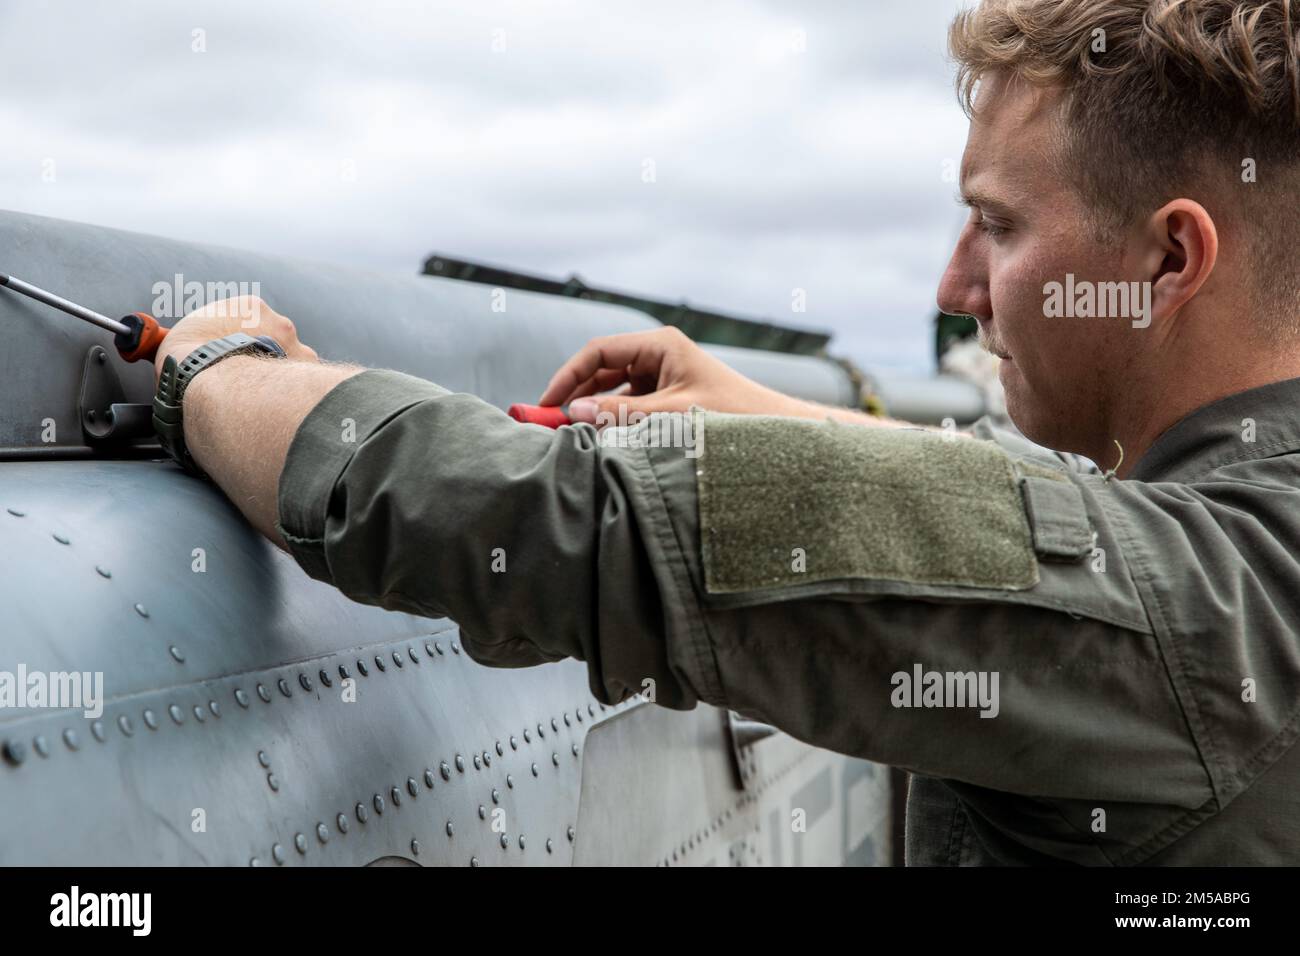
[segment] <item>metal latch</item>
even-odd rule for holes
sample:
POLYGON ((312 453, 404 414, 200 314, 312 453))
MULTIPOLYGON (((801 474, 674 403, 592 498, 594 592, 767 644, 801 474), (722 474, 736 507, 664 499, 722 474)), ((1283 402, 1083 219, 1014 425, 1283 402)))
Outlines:
POLYGON ((734 711, 727 711, 727 718, 730 734, 733 765, 742 788, 748 790, 758 775, 757 749, 755 745, 779 732, 777 727, 748 718, 734 711))
POLYGON ((96 345, 89 349, 84 366, 78 406, 79 419, 86 442, 91 445, 117 444, 154 437, 152 418, 152 404, 125 403, 125 394, 113 364, 104 348, 96 345))

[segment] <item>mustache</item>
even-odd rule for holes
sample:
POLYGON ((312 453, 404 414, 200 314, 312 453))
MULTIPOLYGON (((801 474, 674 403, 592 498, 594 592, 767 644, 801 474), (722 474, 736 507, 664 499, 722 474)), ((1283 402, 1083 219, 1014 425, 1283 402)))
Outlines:
POLYGON ((978 330, 977 342, 981 348, 1001 359, 1009 357, 1007 350, 1001 340, 981 324, 978 330))

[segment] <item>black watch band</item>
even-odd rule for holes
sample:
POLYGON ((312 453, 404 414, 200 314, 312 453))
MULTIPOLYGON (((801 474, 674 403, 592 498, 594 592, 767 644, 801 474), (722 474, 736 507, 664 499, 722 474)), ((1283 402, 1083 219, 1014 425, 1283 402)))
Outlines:
POLYGON ((253 337, 243 333, 235 333, 206 343, 193 351, 179 364, 172 355, 165 358, 153 404, 153 426, 163 449, 189 473, 201 476, 205 474, 194 461, 185 443, 183 424, 183 396, 189 385, 200 372, 231 356, 243 354, 259 354, 277 358, 285 357, 285 351, 269 336, 253 337))

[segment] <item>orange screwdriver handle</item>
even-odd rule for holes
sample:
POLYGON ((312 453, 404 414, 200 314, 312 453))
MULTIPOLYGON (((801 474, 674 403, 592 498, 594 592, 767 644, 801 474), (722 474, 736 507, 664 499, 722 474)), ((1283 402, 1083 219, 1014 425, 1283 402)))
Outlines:
POLYGON ((517 421, 524 423, 538 424, 551 428, 558 428, 572 423, 564 407, 560 406, 540 406, 524 404, 513 404, 508 409, 508 414, 517 421))
POLYGON ((159 347, 169 330, 163 327, 149 314, 139 312, 123 317, 121 321, 128 327, 128 331, 115 336, 115 344, 122 358, 129 362, 144 360, 152 361, 159 347))

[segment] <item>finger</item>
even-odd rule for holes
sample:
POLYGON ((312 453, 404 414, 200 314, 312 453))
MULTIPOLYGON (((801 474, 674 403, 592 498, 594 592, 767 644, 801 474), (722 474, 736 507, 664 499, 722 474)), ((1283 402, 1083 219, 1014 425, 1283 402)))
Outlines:
POLYGON ((601 370, 622 370, 641 375, 649 374, 650 366, 657 370, 668 342, 658 329, 594 339, 565 363, 553 376, 539 403, 545 405, 563 404, 585 383, 601 370))
POLYGON ((673 388, 644 395, 634 395, 627 392, 579 398, 569 404, 569 418, 575 422, 584 422, 602 427, 629 424, 630 417, 635 413, 647 415, 663 411, 679 411, 684 409, 684 401, 673 388))
MULTIPOLYGON (((559 404, 565 404, 577 398, 611 390, 626 383, 628 378, 626 369, 601 369, 590 379, 576 387, 566 399, 562 400, 559 404)), ((539 404, 548 404, 543 401, 539 404)))

